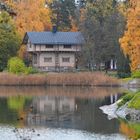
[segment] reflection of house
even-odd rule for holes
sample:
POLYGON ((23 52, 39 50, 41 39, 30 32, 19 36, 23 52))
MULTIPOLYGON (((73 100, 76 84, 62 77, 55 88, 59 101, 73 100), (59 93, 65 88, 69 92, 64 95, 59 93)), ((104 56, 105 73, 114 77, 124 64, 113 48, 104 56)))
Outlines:
POLYGON ((41 97, 36 99, 33 103, 36 108, 36 111, 42 114, 53 113, 58 112, 62 113, 69 112, 73 112, 75 107, 75 103, 74 99, 64 97, 60 97, 44 96, 46 97, 41 97))
POLYGON ((32 58, 32 66, 37 68, 42 71, 55 71, 68 69, 72 69, 76 67, 77 67, 77 53, 80 52, 82 43, 83 42, 83 38, 80 32, 57 32, 56 27, 54 27, 52 32, 27 32, 23 40, 23 43, 27 45, 27 52, 31 54, 32 58))
POLYGON ((118 120, 108 120, 106 116, 102 112, 99 108, 100 107, 104 105, 110 104, 111 101, 113 101, 117 100, 117 95, 108 96, 103 99, 86 98, 81 98, 77 97, 75 98, 61 97, 50 95, 51 96, 41 97, 35 97, 32 102, 33 106, 33 111, 28 113, 27 118, 27 123, 30 127, 35 125, 37 126, 41 126, 49 128, 54 128, 52 127, 59 128, 69 128, 76 129, 98 133, 103 132, 101 133, 110 134, 118 133, 119 131, 119 125, 118 120))
POLYGON ((35 124, 42 125, 47 124, 48 126, 50 122, 52 126, 53 125, 52 123, 56 124, 60 122, 60 121, 71 120, 72 120, 72 114, 74 113, 75 109, 75 100, 72 98, 62 97, 58 97, 46 96, 44 97, 38 97, 33 100, 33 105, 34 109, 32 113, 29 113, 27 119, 28 117, 28 124, 35 124), (33 118, 35 119, 32 119, 33 118))
POLYGON ((110 100, 111 104, 115 103, 118 99, 118 95, 116 94, 114 95, 110 95, 110 100))

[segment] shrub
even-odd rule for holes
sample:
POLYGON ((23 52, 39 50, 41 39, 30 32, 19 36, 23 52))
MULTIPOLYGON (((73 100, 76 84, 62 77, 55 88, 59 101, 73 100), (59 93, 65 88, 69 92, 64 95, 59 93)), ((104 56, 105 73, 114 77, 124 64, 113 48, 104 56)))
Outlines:
POLYGON ((38 70, 34 68, 30 67, 27 67, 25 70, 25 74, 33 74, 38 73, 38 70))
POLYGON ((117 74, 119 78, 126 78, 131 77, 131 73, 119 72, 117 74))
POLYGON ((134 78, 140 78, 140 70, 138 70, 134 72, 132 74, 133 79, 134 78))
POLYGON ((25 73, 26 69, 26 67, 24 63, 20 58, 16 57, 12 57, 8 62, 8 67, 7 67, 9 72, 17 74, 21 73, 25 73))
POLYGON ((19 74, 23 73, 24 74, 31 74, 39 72, 35 69, 31 67, 26 67, 22 59, 21 59, 17 57, 12 57, 8 62, 8 71, 15 74, 19 74))

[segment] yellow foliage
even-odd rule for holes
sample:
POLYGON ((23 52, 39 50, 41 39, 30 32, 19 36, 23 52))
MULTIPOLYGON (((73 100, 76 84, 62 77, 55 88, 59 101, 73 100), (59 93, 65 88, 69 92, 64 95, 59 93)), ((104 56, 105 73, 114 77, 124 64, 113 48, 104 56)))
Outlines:
POLYGON ((135 137, 135 135, 136 135, 134 130, 127 125, 126 123, 122 122, 120 124, 120 129, 119 127, 120 132, 130 137, 135 137))
POLYGON ((76 21, 74 19, 73 20, 71 16, 70 18, 72 27, 71 28, 72 33, 73 32, 77 32, 78 30, 78 26, 77 28, 76 21))
POLYGON ((18 32, 22 35, 20 36, 23 37, 25 33, 25 32, 30 31, 37 31, 50 30, 52 26, 50 16, 51 18, 51 12, 49 8, 47 7, 45 7, 45 0, 22 0, 18 2, 12 2, 13 7, 17 14, 16 18, 15 16, 15 21, 18 32))
POLYGON ((22 45, 19 50, 18 53, 18 57, 22 59, 24 59, 26 56, 26 46, 24 45, 22 45))
MULTIPOLYGON (((13 8, 16 13, 15 22, 17 30, 22 38, 25 34, 26 32, 33 31, 39 31, 50 30, 52 28, 51 17, 51 10, 46 6, 45 5, 46 0, 18 0, 16 1, 12 0, 8 0, 7 3, 13 8)), ((25 56, 26 51, 25 47, 21 46, 21 47, 18 53, 19 57, 23 59, 25 56)), ((50 2, 51 2, 51 0, 47 1, 50 2)))
POLYGON ((131 8, 128 9, 127 16, 127 25, 126 30, 123 37, 120 39, 120 43, 123 50, 125 54, 129 56, 131 63, 131 70, 134 71, 140 68, 140 1, 138 0, 131 0, 131 8))

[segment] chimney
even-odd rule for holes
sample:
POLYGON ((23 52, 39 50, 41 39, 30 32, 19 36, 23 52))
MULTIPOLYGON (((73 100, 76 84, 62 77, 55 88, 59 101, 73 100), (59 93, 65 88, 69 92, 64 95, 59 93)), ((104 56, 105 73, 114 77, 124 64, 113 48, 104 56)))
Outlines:
POLYGON ((56 33, 57 31, 57 26, 55 24, 52 29, 52 33, 56 33))

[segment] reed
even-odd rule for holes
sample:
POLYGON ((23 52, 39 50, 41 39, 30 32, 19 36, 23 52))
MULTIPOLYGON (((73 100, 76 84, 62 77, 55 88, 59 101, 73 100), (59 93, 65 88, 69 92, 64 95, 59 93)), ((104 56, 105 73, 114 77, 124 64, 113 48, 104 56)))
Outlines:
POLYGON ((42 74, 24 75, 18 75, 7 73, 0 73, 0 85, 3 86, 42 86, 46 85, 53 86, 119 86, 119 80, 116 78, 108 76, 103 73, 99 72, 81 72, 77 73, 54 73, 42 74))
POLYGON ((48 74, 46 78, 47 78, 47 85, 56 85, 60 86, 58 85, 69 86, 74 86, 72 85, 77 86, 115 86, 119 85, 119 80, 116 78, 108 76, 103 73, 99 72, 80 72, 78 73, 62 73, 58 74, 56 73, 52 74, 48 74))
POLYGON ((7 86, 25 86, 40 85, 45 85, 46 81, 46 77, 43 75, 38 75, 40 74, 34 75, 17 75, 9 73, 1 73, 0 76, 0 85, 7 86))

